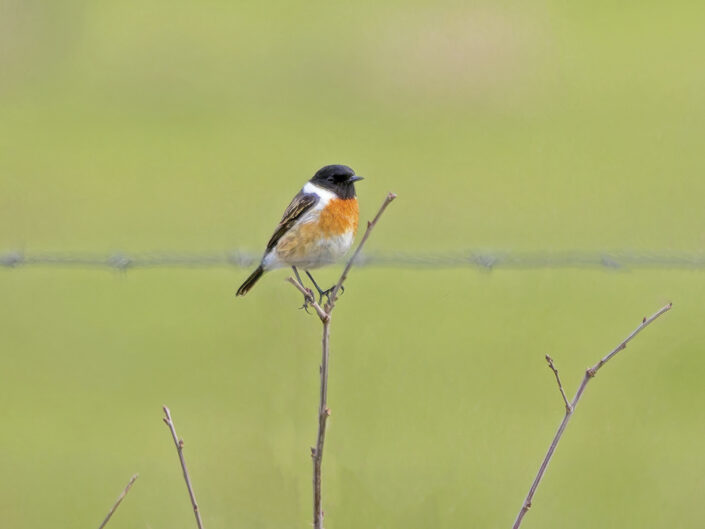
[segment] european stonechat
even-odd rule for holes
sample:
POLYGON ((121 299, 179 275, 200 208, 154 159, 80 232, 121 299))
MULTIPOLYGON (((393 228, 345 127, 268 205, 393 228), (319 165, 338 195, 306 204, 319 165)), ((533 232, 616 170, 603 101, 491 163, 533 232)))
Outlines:
POLYGON ((282 267, 291 266, 298 281, 302 284, 297 268, 302 268, 311 280, 318 291, 320 299, 331 291, 322 291, 308 270, 337 262, 350 249, 358 228, 359 212, 354 183, 362 179, 350 167, 343 165, 329 165, 320 169, 303 187, 288 206, 268 243, 260 264, 237 290, 238 297, 244 295, 249 291, 265 272, 282 267))

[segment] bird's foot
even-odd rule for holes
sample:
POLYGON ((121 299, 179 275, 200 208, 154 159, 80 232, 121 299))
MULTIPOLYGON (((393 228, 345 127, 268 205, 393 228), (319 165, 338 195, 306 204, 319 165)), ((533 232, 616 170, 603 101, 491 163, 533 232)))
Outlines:
MULTIPOLYGON (((330 288, 324 291, 319 291, 319 304, 322 304, 322 300, 324 296, 326 297, 328 305, 329 304, 331 303, 331 296, 335 289, 335 285, 330 288)), ((344 287, 341 285, 338 292, 338 296, 344 292, 344 287)))
POLYGON ((300 309, 304 309, 307 314, 311 314, 308 309, 311 304, 315 302, 315 298, 312 290, 307 288, 306 289, 306 293, 304 296, 304 302, 302 306, 298 308, 300 309))

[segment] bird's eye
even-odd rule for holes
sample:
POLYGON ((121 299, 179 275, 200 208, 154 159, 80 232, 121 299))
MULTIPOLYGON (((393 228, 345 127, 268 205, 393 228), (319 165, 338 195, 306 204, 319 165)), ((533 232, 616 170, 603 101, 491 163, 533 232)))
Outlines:
POLYGON ((328 176, 327 179, 329 182, 334 182, 334 180, 335 180, 333 176, 328 176))

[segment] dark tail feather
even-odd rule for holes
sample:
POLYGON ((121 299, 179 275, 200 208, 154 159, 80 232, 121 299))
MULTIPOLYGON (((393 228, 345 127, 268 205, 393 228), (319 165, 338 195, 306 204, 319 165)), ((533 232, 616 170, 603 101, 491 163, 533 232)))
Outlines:
POLYGON ((264 270, 260 264, 255 270, 245 281, 239 288, 236 295, 241 296, 245 295, 254 285, 260 278, 263 274, 264 270))

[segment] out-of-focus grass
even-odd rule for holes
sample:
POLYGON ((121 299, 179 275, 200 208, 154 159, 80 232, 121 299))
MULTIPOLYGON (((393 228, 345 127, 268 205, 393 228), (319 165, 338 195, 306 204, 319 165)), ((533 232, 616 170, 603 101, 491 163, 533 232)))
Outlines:
MULTIPOLYGON (((88 4, 9 1, 0 6, 0 249, 64 251, 258 249, 263 244, 286 203, 315 169, 328 162, 346 162, 368 178, 358 186, 363 216, 370 217, 389 189, 400 194, 370 241, 370 248, 416 251, 470 248, 700 250, 705 242, 703 158, 705 71, 697 66, 705 40, 699 26, 704 10, 695 4, 565 4, 391 2, 381 4, 278 3, 259 6, 214 2, 88 4)), ((586 366, 619 342, 646 315, 672 299, 676 308, 648 330, 591 384, 528 515, 525 527, 661 527, 702 525, 703 425, 703 276, 701 272, 507 271, 354 269, 333 323, 330 404, 333 411, 325 458, 325 506, 328 527, 493 527, 510 525, 563 411, 543 354, 552 353, 571 393, 586 366)), ((310 445, 315 434, 319 329, 315 319, 295 310, 301 300, 280 272, 271 274, 245 299, 233 298, 245 270, 140 270, 118 275, 100 270, 0 269, 0 345, 1 349, 0 512, 7 527, 45 527, 48 519, 79 526, 97 524, 133 471, 142 476, 112 521, 111 527, 187 527, 193 521, 159 406, 169 404, 186 449, 203 514, 209 527, 282 527, 310 523, 310 445)), ((337 270, 320 271, 323 282, 333 281, 337 270)))

